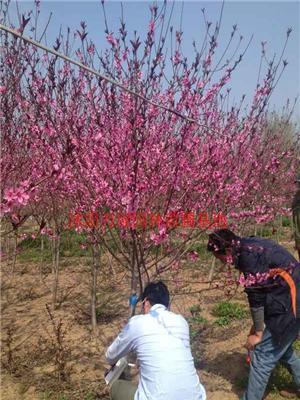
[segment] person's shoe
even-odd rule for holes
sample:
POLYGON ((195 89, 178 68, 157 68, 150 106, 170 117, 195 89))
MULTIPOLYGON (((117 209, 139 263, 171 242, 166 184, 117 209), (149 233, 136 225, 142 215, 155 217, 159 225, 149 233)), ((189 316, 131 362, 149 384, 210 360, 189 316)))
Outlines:
POLYGON ((281 390, 279 393, 282 397, 291 399, 295 399, 300 398, 300 389, 288 389, 284 390, 281 390))

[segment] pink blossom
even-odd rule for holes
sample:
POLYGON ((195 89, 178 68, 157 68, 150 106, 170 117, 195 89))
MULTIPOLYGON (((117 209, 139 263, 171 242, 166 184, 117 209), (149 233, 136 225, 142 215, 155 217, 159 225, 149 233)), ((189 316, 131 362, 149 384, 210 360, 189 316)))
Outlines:
POLYGON ((154 20, 150 20, 148 30, 149 28, 149 31, 151 34, 155 32, 154 31, 155 25, 154 20))
POLYGON ((199 255, 196 251, 192 251, 188 253, 188 257, 192 260, 190 261, 196 261, 198 259, 199 255))
POLYGON ((107 35, 106 38, 109 44, 110 43, 113 47, 116 46, 117 43, 115 38, 114 37, 112 33, 111 33, 107 35))

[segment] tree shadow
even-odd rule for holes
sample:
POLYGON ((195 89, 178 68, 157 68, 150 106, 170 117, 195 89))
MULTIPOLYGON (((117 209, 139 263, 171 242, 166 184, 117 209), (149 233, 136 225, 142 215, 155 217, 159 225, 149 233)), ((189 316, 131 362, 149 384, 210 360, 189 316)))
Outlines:
POLYGON ((246 362, 246 356, 242 352, 235 351, 231 352, 223 352, 217 355, 214 359, 208 360, 202 360, 200 368, 210 374, 218 375, 219 376, 231 384, 233 393, 239 396, 243 393, 247 385, 248 378, 249 368, 246 362))

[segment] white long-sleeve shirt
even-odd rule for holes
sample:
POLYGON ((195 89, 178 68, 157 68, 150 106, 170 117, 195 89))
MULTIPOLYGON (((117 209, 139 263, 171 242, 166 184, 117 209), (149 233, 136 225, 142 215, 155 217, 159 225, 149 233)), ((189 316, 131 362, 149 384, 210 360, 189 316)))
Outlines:
POLYGON ((194 365, 194 361, 191 353, 189 335, 189 328, 187 322, 182 316, 169 311, 161 304, 153 305, 149 313, 132 317, 116 339, 107 350, 106 357, 108 363, 113 364, 117 362, 120 358, 132 351, 136 353, 140 369, 140 378, 138 388, 135 396, 135 400, 205 400, 206 396, 204 388, 201 384, 194 365))

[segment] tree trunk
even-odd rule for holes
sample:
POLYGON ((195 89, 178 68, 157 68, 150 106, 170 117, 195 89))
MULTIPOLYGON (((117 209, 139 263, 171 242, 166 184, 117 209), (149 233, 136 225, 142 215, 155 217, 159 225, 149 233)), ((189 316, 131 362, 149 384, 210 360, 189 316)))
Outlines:
MULTIPOLYGON (((138 278, 137 280, 138 268, 138 264, 137 247, 134 235, 134 232, 132 235, 133 240, 132 241, 132 248, 131 269, 131 289, 130 296, 137 294, 137 284, 138 278)), ((129 318, 133 316, 135 313, 135 305, 129 304, 129 318)))
POLYGON ((279 217, 279 221, 278 228, 276 234, 277 232, 277 241, 279 245, 280 243, 280 235, 282 230, 283 224, 283 218, 281 214, 279 217))
POLYGON ((52 292, 52 309, 55 310, 57 302, 58 285, 59 281, 59 264, 60 244, 60 237, 58 234, 52 242, 53 243, 52 250, 52 273, 53 277, 52 292))
MULTIPOLYGON (((136 265, 134 265, 131 271, 131 288, 130 297, 137 294, 137 282, 136 269, 136 265)), ((135 315, 135 310, 136 306, 129 303, 129 318, 130 318, 135 315)))
POLYGON ((43 275, 44 253, 44 235, 41 235, 41 255, 39 269, 39 275, 41 280, 43 279, 43 275))
POLYGON ((99 245, 97 244, 93 244, 92 247, 92 255, 91 276, 91 319, 92 331, 94 335, 96 333, 97 323, 97 296, 96 298, 97 290, 97 277, 98 273, 100 256, 100 252, 99 245))
POLYGON ((211 287, 212 282, 214 274, 216 261, 215 255, 214 257, 213 255, 212 262, 209 274, 209 280, 208 278, 209 283, 209 287, 211 287))
POLYGON ((112 255, 108 252, 108 261, 110 273, 115 277, 116 276, 116 272, 113 265, 113 259, 112 255))
POLYGON ((17 246, 18 242, 17 244, 18 239, 17 235, 17 231, 15 231, 14 234, 14 239, 13 256, 11 269, 11 273, 14 274, 15 270, 17 254, 17 246))
POLYGON ((5 243, 5 256, 8 263, 9 263, 10 257, 10 239, 9 235, 8 235, 4 237, 5 243))

